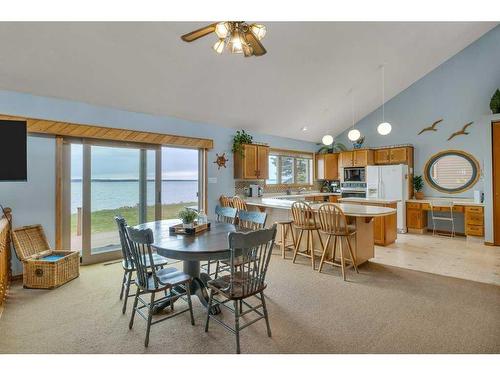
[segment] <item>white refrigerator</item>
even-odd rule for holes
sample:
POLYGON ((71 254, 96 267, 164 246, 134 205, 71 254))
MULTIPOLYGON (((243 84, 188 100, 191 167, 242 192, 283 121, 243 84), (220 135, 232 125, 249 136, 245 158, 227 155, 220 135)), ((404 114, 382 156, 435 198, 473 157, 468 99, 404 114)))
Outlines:
POLYGON ((398 200, 397 207, 397 226, 398 232, 402 233, 406 232, 406 212, 405 208, 409 193, 408 186, 408 166, 401 164, 399 165, 369 166, 366 169, 367 198, 382 199, 391 199, 398 200))

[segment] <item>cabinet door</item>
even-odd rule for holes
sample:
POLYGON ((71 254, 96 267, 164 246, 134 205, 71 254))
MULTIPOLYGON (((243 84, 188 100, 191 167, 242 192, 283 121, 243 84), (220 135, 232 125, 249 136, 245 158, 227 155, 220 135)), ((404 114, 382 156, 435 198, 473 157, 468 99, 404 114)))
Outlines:
POLYGON ((408 159, 407 156, 407 149, 405 148, 392 148, 394 149, 390 149, 390 162, 394 164, 399 164, 406 163, 408 159))
POLYGON ((407 227, 413 229, 422 229, 423 226, 422 221, 422 211, 418 210, 407 209, 407 227))
POLYGON ((374 160, 375 164, 389 164, 390 160, 390 153, 389 149, 380 149, 374 151, 374 160))
POLYGON ((364 167, 368 165, 368 150, 358 150, 354 151, 353 161, 353 165, 357 167, 364 167))
POLYGON ((260 179, 268 179, 269 177, 269 170, 268 166, 269 160, 269 147, 265 146, 257 146, 257 177, 260 179))
POLYGON ((345 151, 340 153, 341 162, 341 166, 344 167, 352 167, 353 165, 353 152, 351 151, 345 151))
POLYGON ((382 246, 385 242, 385 228, 384 217, 375 217, 373 226, 374 225, 373 229, 374 233, 374 242, 377 244, 381 244, 382 246))
POLYGON ((324 155, 316 155, 316 179, 320 180, 324 180, 325 178, 325 160, 324 155))
POLYGON ((244 146, 243 169, 243 178, 248 179, 257 179, 258 171, 257 152, 258 146, 250 144, 244 146))
POLYGON ((337 203, 338 201, 338 196, 332 195, 330 195, 328 201, 332 203, 337 203))
POLYGON ((324 156, 324 179, 329 180, 339 179, 338 178, 338 154, 327 154, 325 155, 324 156))

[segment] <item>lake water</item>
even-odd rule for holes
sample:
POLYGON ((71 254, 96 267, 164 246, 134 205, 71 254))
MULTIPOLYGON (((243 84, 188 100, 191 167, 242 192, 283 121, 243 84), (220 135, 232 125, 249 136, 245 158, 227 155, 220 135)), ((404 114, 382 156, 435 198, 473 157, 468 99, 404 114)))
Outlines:
MULTIPOLYGON (((136 206, 139 202, 139 181, 92 181, 91 186, 92 195, 91 211, 97 211, 105 209, 113 209, 128 206, 136 206)), ((162 183, 162 203, 165 204, 197 201, 198 181, 163 180, 162 183)), ((72 213, 77 213, 77 207, 82 207, 82 181, 71 181, 71 209, 72 213)), ((148 205, 154 205, 154 199, 155 181, 147 181, 147 199, 148 205)))

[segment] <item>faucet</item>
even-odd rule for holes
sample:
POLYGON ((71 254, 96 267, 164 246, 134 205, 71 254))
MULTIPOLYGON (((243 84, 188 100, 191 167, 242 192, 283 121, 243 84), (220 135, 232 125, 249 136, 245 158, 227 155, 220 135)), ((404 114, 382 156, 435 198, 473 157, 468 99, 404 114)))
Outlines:
POLYGON ((297 190, 297 194, 301 194, 301 193, 306 191, 306 188, 302 187, 303 188, 300 188, 297 190))

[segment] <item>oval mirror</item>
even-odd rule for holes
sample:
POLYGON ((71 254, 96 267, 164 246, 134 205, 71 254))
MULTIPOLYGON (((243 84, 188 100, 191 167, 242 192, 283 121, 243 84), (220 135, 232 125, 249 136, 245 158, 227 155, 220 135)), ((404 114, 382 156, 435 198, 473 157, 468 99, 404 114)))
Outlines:
POLYGON ((428 184, 435 189, 443 192, 452 193, 458 193, 470 189, 477 181, 479 177, 479 164, 473 156, 465 152, 456 150, 447 150, 433 155, 427 162, 424 169, 424 176, 428 184))

